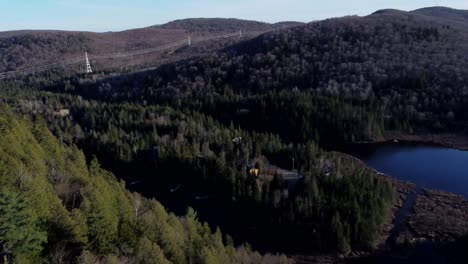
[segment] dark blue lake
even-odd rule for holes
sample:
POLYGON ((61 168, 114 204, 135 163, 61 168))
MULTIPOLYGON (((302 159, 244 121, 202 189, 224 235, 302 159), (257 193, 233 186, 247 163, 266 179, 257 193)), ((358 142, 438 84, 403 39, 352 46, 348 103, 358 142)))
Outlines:
POLYGON ((370 166, 383 173, 403 181, 409 181, 415 183, 417 187, 434 189, 446 191, 462 195, 468 198, 468 151, 465 151, 435 146, 395 143, 387 143, 383 144, 363 145, 354 146, 352 151, 348 152, 364 161, 370 166))

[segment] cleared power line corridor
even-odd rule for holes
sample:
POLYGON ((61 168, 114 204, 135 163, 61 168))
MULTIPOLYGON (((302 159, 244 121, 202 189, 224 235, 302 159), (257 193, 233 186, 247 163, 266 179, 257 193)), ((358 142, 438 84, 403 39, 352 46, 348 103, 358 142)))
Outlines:
MULTIPOLYGON (((230 38, 237 37, 241 38, 246 34, 241 31, 237 32, 211 36, 191 38, 190 36, 186 39, 155 47, 131 51, 98 55, 93 55, 86 52, 84 56, 76 57, 62 61, 38 66, 24 69, 0 73, 0 80, 16 78, 27 75, 46 71, 79 63, 85 63, 86 68, 86 73, 92 73, 90 61, 110 59, 119 59, 138 55, 142 55, 157 52, 168 50, 185 46, 190 46, 196 43, 217 39, 230 38)), ((277 29, 268 30, 259 32, 251 32, 252 35, 260 35, 277 29)))

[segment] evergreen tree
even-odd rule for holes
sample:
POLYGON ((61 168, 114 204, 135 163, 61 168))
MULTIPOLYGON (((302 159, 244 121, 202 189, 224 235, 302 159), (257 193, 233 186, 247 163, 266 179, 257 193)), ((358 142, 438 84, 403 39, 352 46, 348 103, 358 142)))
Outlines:
POLYGON ((25 200, 21 199, 20 194, 11 190, 4 188, 0 188, 0 239, 1 255, 8 259, 14 258, 16 262, 32 262, 36 261, 40 254, 47 239, 46 233, 39 228, 38 220, 25 200))

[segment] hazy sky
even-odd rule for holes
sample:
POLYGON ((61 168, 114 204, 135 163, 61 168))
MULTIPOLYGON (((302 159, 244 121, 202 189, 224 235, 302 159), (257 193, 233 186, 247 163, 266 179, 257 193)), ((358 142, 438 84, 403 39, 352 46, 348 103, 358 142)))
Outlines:
POLYGON ((270 22, 293 20, 307 22, 332 17, 347 15, 367 15, 378 9, 391 8, 409 10, 430 6, 445 6, 462 9, 468 9, 468 0, 163 0, 7 0, 0 0, 0 31, 23 29, 54 29, 100 31, 114 31, 165 23, 176 19, 194 17, 232 17, 270 22))

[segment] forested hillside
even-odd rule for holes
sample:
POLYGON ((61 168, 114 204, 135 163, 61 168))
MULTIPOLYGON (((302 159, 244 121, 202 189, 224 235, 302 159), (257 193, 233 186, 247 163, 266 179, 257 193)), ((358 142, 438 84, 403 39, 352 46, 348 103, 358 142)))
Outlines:
MULTIPOLYGON (((299 25, 301 23, 289 22, 273 24, 234 19, 208 19, 190 19, 173 21, 163 25, 123 31, 99 33, 44 30, 40 31, 20 31, 0 32, 0 72, 4 72, 63 61, 83 55, 87 51, 91 56, 126 52, 156 47, 186 39, 189 35, 195 40, 202 37, 244 31, 244 37, 285 26, 299 25)), ((119 66, 133 64, 154 64, 161 58, 161 54, 155 53, 144 56, 136 56, 122 63, 118 63, 119 66)), ((107 70, 116 64, 115 61, 92 61, 99 64, 98 71, 107 70)), ((206 47, 214 51, 218 46, 206 47)), ((78 67, 73 67, 74 71, 83 70, 78 67)), ((197 54, 197 50, 192 50, 192 54, 197 54)))
MULTIPOLYGON (((187 205, 195 207, 200 219, 208 220, 212 228, 219 224, 237 243, 247 241, 257 248, 294 254, 323 252, 330 253, 375 249, 384 241, 384 225, 389 222, 395 202, 395 188, 390 181, 356 161, 339 153, 326 151, 348 143, 380 141, 389 129, 401 133, 467 133, 468 114, 468 30, 461 26, 458 19, 444 19, 431 15, 393 10, 382 10, 365 17, 348 17, 325 20, 267 33, 255 38, 226 43, 185 58, 145 72, 120 74, 110 78, 95 78, 91 75, 68 75, 58 70, 21 79, 0 81, 0 103, 7 104, 20 116, 43 121, 64 146, 80 146, 89 161, 95 155, 104 168, 130 183, 126 187, 140 191, 149 198, 155 197, 178 215, 185 214, 187 205), (297 176, 294 180, 283 177, 278 170, 297 176)), ((221 32, 235 28, 282 27, 247 21, 191 19, 153 27, 147 30, 174 30, 196 32, 221 32)), ((181 236, 178 230, 187 230, 187 219, 194 219, 191 212, 185 218, 174 220, 178 241, 184 245, 181 259, 203 258, 207 255, 192 255, 191 236, 181 236)), ((93 254, 137 257, 139 241, 133 241, 129 255, 119 248, 108 251, 92 251, 97 246, 84 243, 78 250, 87 249, 93 254)), ((197 253, 204 254, 213 248, 209 241, 219 241, 218 232, 213 235, 206 226, 195 221, 203 241, 197 253)), ((171 262, 176 257, 162 241, 148 237, 154 248, 160 248, 163 256, 171 262)), ((219 251, 238 261, 243 248, 235 250, 224 242, 219 251)), ((80 162, 90 176, 95 171, 107 175, 95 162, 86 164, 83 157, 80 162)), ((106 183, 119 188, 108 192, 129 196, 123 186, 112 179, 106 183)), ((131 226, 127 235, 154 229, 149 225, 131 226)), ((77 208, 87 218, 90 214, 81 202, 72 208, 60 209, 69 212, 77 208)), ((117 196, 112 199, 133 205, 136 199, 117 196)), ((116 248, 122 240, 115 238, 108 248, 116 248)), ((165 219, 178 219, 164 211, 165 219)), ((119 218, 127 215, 119 211, 119 218)))
POLYGON ((415 13, 420 14, 437 18, 441 19, 447 22, 455 22, 455 24, 459 24, 460 26, 464 26, 468 27, 468 11, 466 10, 460 10, 444 7, 428 7, 430 8, 426 8, 418 9, 411 12, 415 13))
MULTIPOLYGON (((245 129, 278 134, 287 141, 299 142, 312 139, 323 145, 334 145, 346 142, 371 141, 381 139, 384 131, 395 130, 408 133, 425 132, 465 132, 467 118, 466 81, 468 61, 465 55, 468 51, 468 31, 453 25, 427 16, 395 10, 384 10, 366 17, 348 17, 327 20, 266 34, 254 39, 245 41, 208 55, 166 65, 154 71, 135 75, 129 74, 92 83, 83 83, 74 78, 66 88, 68 92, 98 100, 127 101, 145 104, 167 104, 177 108, 189 108, 212 116, 227 125, 232 121, 245 129)), ((63 92, 63 86, 50 85, 47 89, 56 92, 63 92)))
POLYGON ((0 191, 0 255, 3 261, 12 261, 16 263, 71 263, 263 263, 289 263, 285 257, 268 256, 264 257, 246 247, 234 248, 230 237, 222 235, 219 229, 213 234, 207 224, 200 223, 197 219, 197 213, 190 207, 184 217, 178 217, 169 212, 157 201, 144 198, 139 194, 127 192, 124 182, 117 180, 110 172, 103 170, 96 159, 86 162, 84 154, 75 146, 66 147, 50 133, 43 121, 32 122, 17 118, 3 106, 0 109, 0 191))
POLYGON ((128 51, 157 46, 181 40, 187 37, 184 31, 180 30, 166 30, 154 28, 147 28, 111 33, 72 32, 60 31, 29 31, 7 32, 0 32, 0 57, 3 58, 0 63, 0 72, 9 71, 63 61, 79 56, 83 56, 85 51, 92 54, 105 54, 128 51))
POLYGON ((191 204, 204 212, 203 217, 220 217, 214 222, 235 232, 237 240, 243 241, 247 239, 255 246, 262 246, 262 241, 280 251, 307 252, 316 250, 349 252, 353 248, 374 248, 379 244, 383 225, 390 213, 394 200, 394 190, 391 183, 356 162, 334 153, 324 152, 311 141, 295 145, 285 143, 277 136, 270 133, 252 133, 233 126, 226 127, 206 115, 190 111, 177 111, 169 107, 151 106, 146 107, 127 103, 116 104, 84 100, 79 97, 27 91, 20 94, 3 95, 4 101, 26 116, 42 116, 47 120, 51 129, 66 144, 76 143, 84 148, 87 153, 96 153, 106 167, 116 172, 119 177, 127 177, 129 182, 143 181, 142 191, 149 196, 155 196, 176 209, 182 204, 191 204), (292 187, 288 182, 280 178, 257 178, 248 173, 248 167, 258 162, 261 169, 262 164, 268 161, 287 169, 295 169, 305 176, 292 187), (55 110, 65 106, 71 109, 70 116, 62 116, 55 110), (183 194, 171 194, 167 190, 181 185, 185 190, 183 194), (196 196, 207 197, 206 201, 200 204, 193 201, 196 196), (239 226, 256 226, 256 231, 243 229, 239 226), (276 239, 270 239, 273 229, 277 234, 276 239), (226 218, 235 225, 226 223, 226 218))
POLYGON ((298 22, 284 22, 273 24, 263 22, 244 20, 236 19, 214 18, 196 18, 194 19, 185 19, 173 21, 160 26, 155 26, 167 29, 180 29, 189 32, 227 33, 233 32, 237 31, 242 30, 246 32, 252 31, 256 32, 267 31, 278 27, 289 26, 293 26, 303 24, 298 22))

